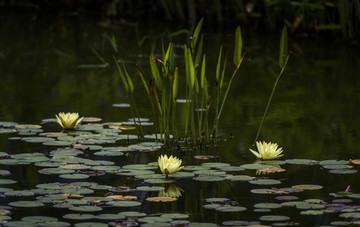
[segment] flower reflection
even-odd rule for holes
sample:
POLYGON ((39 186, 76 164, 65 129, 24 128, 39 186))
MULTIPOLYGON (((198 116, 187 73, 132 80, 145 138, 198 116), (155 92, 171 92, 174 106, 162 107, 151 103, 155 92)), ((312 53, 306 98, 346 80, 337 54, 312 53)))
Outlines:
POLYGON ((185 191, 182 188, 173 183, 171 184, 167 184, 164 186, 164 190, 160 191, 158 196, 161 197, 168 197, 177 198, 181 196, 183 191, 185 191))

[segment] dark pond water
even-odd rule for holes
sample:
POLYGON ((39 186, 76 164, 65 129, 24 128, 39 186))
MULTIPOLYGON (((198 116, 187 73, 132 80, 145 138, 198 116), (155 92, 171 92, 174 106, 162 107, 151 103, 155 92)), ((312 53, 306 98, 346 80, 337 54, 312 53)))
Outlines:
MULTIPOLYGON (((112 225, 129 223, 150 226, 190 223, 191 226, 203 225, 249 225, 253 224, 274 225, 358 225, 360 216, 360 189, 358 165, 348 161, 359 159, 360 109, 359 48, 344 42, 321 39, 290 38, 289 47, 294 53, 279 84, 259 139, 277 143, 284 149, 285 156, 278 161, 260 167, 246 164, 254 163, 255 157, 250 152, 258 127, 275 79, 272 72, 279 73, 277 61, 278 55, 279 34, 257 34, 243 30, 244 47, 247 56, 231 89, 220 123, 220 135, 222 139, 216 147, 168 151, 159 148, 154 151, 125 151, 123 156, 105 156, 98 152, 109 148, 133 146, 143 142, 132 138, 134 131, 106 132, 115 139, 94 145, 89 142, 83 146, 77 147, 70 144, 50 146, 25 141, 27 137, 39 136, 41 132, 61 132, 61 128, 55 123, 44 123, 43 119, 53 119, 58 112, 78 112, 82 116, 103 119, 95 123, 97 128, 83 128, 79 130, 95 134, 107 127, 106 122, 128 122, 132 115, 129 108, 114 107, 113 104, 128 103, 120 81, 114 80, 115 70, 113 63, 106 67, 99 67, 102 62, 91 52, 92 47, 111 64, 113 54, 125 62, 130 74, 134 75, 135 97, 141 117, 153 122, 151 109, 136 73, 136 64, 143 68, 145 73, 149 73, 148 57, 151 50, 161 55, 161 38, 166 44, 169 40, 169 34, 182 28, 144 25, 121 24, 110 27, 99 26, 98 22, 73 15, 42 16, 24 13, 20 14, 0 13, 0 95, 1 99, 0 118, 0 224, 18 227, 24 222, 16 222, 27 216, 47 216, 56 218, 63 223, 50 223, 57 226, 77 225, 90 226, 101 223, 112 225), (187 173, 188 177, 180 176, 170 184, 146 182, 145 172, 127 176, 126 164, 143 164, 159 175, 159 170, 146 164, 156 162, 160 154, 172 154, 182 159, 186 168, 179 173, 187 173), (59 160, 67 164, 88 164, 91 168, 84 170, 69 170, 87 179, 68 179, 58 174, 44 174, 45 165, 38 162, 52 163, 58 169, 54 157, 55 149, 66 147, 72 155, 78 149, 81 160, 59 160), (103 197, 112 194, 137 196, 129 203, 115 204, 107 203, 103 197), (182 193, 174 202, 154 202, 145 200, 165 193, 182 193), (258 175, 255 168, 265 168, 269 165, 282 167, 284 172, 258 175), (66 207, 63 203, 69 203, 65 196, 55 196, 64 193, 80 194, 90 199, 75 198, 69 199, 76 204, 66 207), (131 216, 127 211, 141 212, 149 217, 168 216, 150 221, 131 216), (117 53, 113 50, 108 41, 114 33, 119 48, 117 53), (33 204, 20 204, 15 201, 38 201, 42 207, 32 208, 33 204), (89 219, 79 220, 68 214, 89 214, 89 219), (52 188, 47 183, 58 184, 54 191, 39 191, 40 187, 52 188), (211 155, 216 157, 208 160, 195 159, 195 155, 211 155), (200 181, 198 177, 210 174, 217 176, 207 181, 200 181), (242 168, 235 171, 221 167, 221 163, 242 168), (151 191, 143 190, 142 186, 162 186, 151 191), (351 193, 334 194, 345 190, 350 184, 351 193), (92 206, 93 211, 80 210, 85 206, 92 206), (118 217, 104 217, 100 214, 116 214, 118 217), (23 126, 17 128, 7 122, 15 122, 23 126), (215 202, 208 198, 228 198, 215 202), (44 197, 50 195, 55 197, 46 202, 44 197), (14 154, 31 154, 21 158, 14 154), (148 37, 141 46, 139 44, 143 37, 148 37), (28 125, 41 125, 41 130, 28 125), (90 160, 107 161, 99 164, 90 160), (290 201, 300 201, 303 203, 284 203, 290 201), (195 169, 207 170, 199 174, 195 169), (169 219, 169 213, 176 213, 169 219), (273 179, 269 183, 263 179, 273 179)), ((216 31, 205 26, 205 38, 204 47, 208 60, 208 78, 213 78, 220 44, 232 54, 235 25, 216 31)), ((183 52, 181 48, 188 35, 183 34, 172 38, 179 60, 183 52)), ((143 126, 146 134, 155 134, 155 126, 143 126)), ((228 63, 228 79, 233 69, 228 63)), ((43 222, 41 226, 50 226, 49 222, 43 222)))

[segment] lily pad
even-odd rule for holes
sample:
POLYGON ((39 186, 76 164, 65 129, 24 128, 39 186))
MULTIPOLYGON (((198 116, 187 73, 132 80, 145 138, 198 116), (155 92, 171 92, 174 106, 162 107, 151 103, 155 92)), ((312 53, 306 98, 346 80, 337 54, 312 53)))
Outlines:
POLYGON ((212 175, 207 176, 199 175, 201 176, 194 177, 193 180, 200 181, 213 182, 218 181, 222 181, 226 179, 224 177, 216 176, 210 176, 212 175))
POLYGON ((291 187, 293 188, 305 190, 319 190, 323 188, 323 186, 310 184, 302 184, 300 185, 296 185, 291 187))
POLYGON ((85 179, 89 178, 89 176, 85 174, 63 174, 58 176, 61 178, 68 179, 74 179, 72 180, 79 179, 85 179))
POLYGON ((116 214, 100 214, 94 217, 95 219, 104 220, 120 220, 125 218, 125 216, 124 215, 116 214))
POLYGON ((17 183, 17 181, 9 179, 0 179, 0 185, 3 184, 13 184, 17 183))
POLYGON ((113 206, 116 207, 129 207, 140 206, 141 204, 140 202, 136 201, 129 201, 126 200, 122 201, 112 201, 108 202, 108 204, 113 206))
POLYGON ((357 170, 353 169, 333 169, 329 171, 329 173, 336 174, 353 174, 358 172, 357 170))
POLYGON ((256 208, 257 208, 264 209, 262 208, 268 209, 272 209, 281 208, 282 206, 281 204, 275 203, 258 203, 253 206, 256 208))
POLYGON ((69 210, 81 212, 93 212, 102 211, 102 208, 97 206, 72 206, 74 207, 70 207, 69 210))
POLYGON ((208 162, 206 163, 202 163, 201 165, 205 167, 212 168, 227 167, 231 165, 229 163, 213 162, 208 162))
POLYGON ((274 185, 281 184, 281 181, 273 179, 256 179, 249 181, 249 183, 259 185, 274 185))
POLYGON ((288 159, 287 158, 286 163, 291 164, 305 165, 309 165, 318 164, 318 161, 309 159, 288 159))
POLYGON ((36 201, 13 201, 15 202, 11 202, 10 201, 9 206, 18 207, 28 207, 26 208, 35 207, 40 207, 44 206, 44 204, 40 202, 36 201))
POLYGON ((236 206, 224 205, 226 206, 222 206, 215 208, 216 211, 223 212, 239 212, 246 211, 247 209, 247 208, 240 206, 236 206))
POLYGON ((67 214, 62 217, 66 219, 77 220, 86 220, 93 219, 95 216, 91 214, 86 214, 74 213, 70 213, 72 214, 67 214))
POLYGON ((249 181, 255 179, 255 177, 253 177, 245 175, 228 175, 224 178, 231 181, 249 181))
POLYGON ((158 186, 140 186, 136 188, 136 190, 141 191, 160 191, 165 189, 164 187, 158 186))
POLYGON ((290 217, 281 215, 265 215, 258 218, 262 221, 270 221, 274 222, 279 221, 285 221, 290 220, 290 217))

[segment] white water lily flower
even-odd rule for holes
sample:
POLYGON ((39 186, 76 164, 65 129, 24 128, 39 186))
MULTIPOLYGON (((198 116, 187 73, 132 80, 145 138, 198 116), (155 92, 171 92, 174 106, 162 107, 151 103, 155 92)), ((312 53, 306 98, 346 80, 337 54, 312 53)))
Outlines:
POLYGON ((281 147, 279 149, 277 143, 273 143, 269 142, 270 143, 262 142, 256 142, 258 152, 255 151, 251 149, 249 149, 253 154, 259 158, 264 160, 267 159, 275 159, 283 156, 285 154, 281 154, 283 151, 281 147))
POLYGON ((167 155, 162 155, 158 158, 158 162, 161 172, 165 174, 166 176, 166 178, 169 174, 173 174, 179 171, 185 167, 183 166, 180 167, 180 166, 182 162, 183 161, 177 158, 178 157, 174 157, 171 155, 168 159, 167 155))
POLYGON ((55 115, 57 119, 57 122, 65 129, 72 129, 78 124, 82 121, 83 117, 79 119, 79 114, 77 113, 71 113, 69 112, 65 114, 65 113, 62 112, 57 115, 55 115))

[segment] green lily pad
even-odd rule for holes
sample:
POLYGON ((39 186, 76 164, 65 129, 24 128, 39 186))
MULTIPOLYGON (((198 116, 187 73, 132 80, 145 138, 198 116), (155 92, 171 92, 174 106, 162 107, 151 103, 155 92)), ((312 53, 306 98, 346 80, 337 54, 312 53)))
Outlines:
POLYGON ((54 138, 46 137, 23 137, 22 140, 26 142, 35 143, 39 143, 52 142, 56 140, 54 138))
POLYGON ((143 217, 138 219, 139 222, 156 224, 161 223, 166 223, 172 221, 172 219, 170 218, 158 216, 149 217, 149 216, 147 217, 143 217))
POLYGON ((222 167, 218 167, 216 168, 222 171, 229 172, 235 172, 244 171, 245 169, 241 167, 237 166, 226 166, 222 167))
POLYGON ((84 214, 70 213, 72 214, 67 214, 63 216, 64 219, 79 220, 88 220, 94 218, 95 216, 91 214, 84 214))
POLYGON ((190 178, 195 176, 195 174, 190 172, 180 171, 181 172, 177 172, 174 174, 169 175, 170 178, 190 178))
POLYGON ((271 222, 280 221, 285 221, 290 220, 290 217, 281 215, 265 215, 258 218, 262 221, 273 221, 271 222))
POLYGON ((140 206, 141 204, 140 202, 136 201, 129 201, 123 200, 125 201, 111 201, 107 203, 110 205, 111 205, 115 207, 129 207, 140 206))
POLYGON ((168 179, 148 179, 144 180, 144 182, 152 184, 166 184, 175 182, 174 180, 168 179))
POLYGON ((255 208, 266 209, 272 209, 281 208, 282 206, 281 204, 275 203, 258 203, 254 205, 255 208))
POLYGON ((305 190, 319 190, 323 188, 323 186, 310 184, 302 184, 300 185, 296 185, 291 187, 293 188, 305 190))
POLYGON ((273 179, 256 179, 249 181, 249 183, 259 185, 274 185, 281 184, 281 181, 273 179))
POLYGON ((44 142, 43 145, 48 146, 68 146, 72 145, 72 142, 62 141, 46 141, 48 142, 44 142))
POLYGON ((182 169, 186 171, 192 171, 203 170, 207 170, 210 168, 208 167, 202 166, 191 165, 187 166, 186 166, 182 169))
POLYGON ((205 209, 215 209, 222 206, 221 204, 207 204, 203 206, 205 209))
POLYGON ((318 161, 309 159, 288 159, 287 158, 286 163, 291 164, 306 165, 318 164, 318 161))
POLYGON ((14 122, 4 121, 0 121, 0 127, 9 128, 14 127, 18 125, 18 123, 14 122))
POLYGON ((41 222, 58 221, 58 219, 53 217, 45 216, 27 216, 20 219, 23 221, 34 222, 38 223, 41 222))
POLYGON ((40 202, 36 201, 13 201, 15 202, 11 202, 10 201, 9 206, 18 207, 28 207, 26 208, 35 207, 40 207, 44 206, 44 204, 40 202))
POLYGON ((140 186, 136 188, 136 190, 141 191, 160 191, 165 189, 164 187, 158 186, 140 186))
POLYGON ((115 171, 120 169, 120 167, 116 166, 92 166, 91 168, 92 170, 105 171, 115 171))
POLYGON ((357 170, 353 169, 333 169, 329 171, 329 173, 336 174, 353 174, 358 172, 357 170))
POLYGON ((224 221, 223 220, 222 225, 227 226, 248 226, 249 224, 249 222, 248 221, 234 220, 230 220, 228 221, 224 221))
POLYGON ((303 215, 322 215, 324 212, 320 210, 307 210, 305 211, 301 211, 300 214, 303 215))
POLYGON ((3 194, 6 196, 32 196, 36 195, 35 194, 35 193, 29 190, 14 190, 6 192, 3 194))
POLYGON ((99 156, 113 156, 111 157, 119 156, 123 156, 124 154, 123 152, 115 151, 98 151, 100 152, 95 152, 94 155, 99 156))
POLYGON ((212 162, 208 162, 206 163, 202 163, 201 165, 205 167, 212 168, 227 167, 231 165, 228 163, 212 162))
POLYGON ((38 173, 50 175, 55 174, 70 174, 75 172, 76 171, 71 169, 55 168, 44 168, 37 171, 40 172, 38 173))
POLYGON ((338 164, 334 164, 330 165, 323 165, 323 168, 327 169, 336 170, 341 170, 339 169, 347 170, 352 168, 354 167, 350 165, 338 164))
POLYGON ((13 184, 17 183, 17 181, 9 179, 0 179, 0 185, 3 184, 13 184))
POLYGON ((193 180, 200 181, 213 182, 218 181, 222 181, 226 179, 224 177, 216 176, 210 176, 212 175, 206 176, 201 175, 193 178, 192 178, 193 180))
POLYGON ((239 166, 242 168, 252 170, 256 170, 261 169, 274 167, 271 165, 255 164, 244 164, 239 166))
POLYGON ((343 160, 323 160, 325 161, 320 161, 319 164, 322 165, 346 165, 350 163, 349 161, 343 160))
POLYGON ((223 212, 239 212, 246 211, 247 209, 247 208, 240 206, 236 206, 224 205, 226 206, 222 206, 215 208, 216 211, 223 212))
POLYGON ((69 210, 81 212, 93 212, 102 211, 102 208, 97 206, 72 206, 74 207, 70 207, 69 210))
POLYGON ((189 218, 189 215, 188 214, 178 213, 164 213, 166 214, 162 214, 161 217, 173 219, 185 219, 189 218))
POLYGON ((125 218, 125 216, 124 215, 116 214, 100 214, 94 217, 95 219, 104 220, 120 220, 125 218))
POLYGON ((226 175, 226 172, 217 170, 210 169, 212 170, 199 170, 192 172, 196 175, 203 175, 201 176, 208 175, 212 175, 217 176, 226 175))
POLYGON ((89 178, 89 176, 85 174, 63 174, 58 176, 61 178, 68 179, 85 179, 89 178))
POLYGON ((7 170, 0 170, 0 176, 7 176, 11 175, 11 172, 7 170))
POLYGON ((133 217, 142 217, 146 216, 146 213, 139 212, 135 211, 126 211, 118 213, 119 215, 123 215, 123 216, 132 218, 133 217))
POLYGON ((348 213, 344 213, 340 214, 340 217, 345 218, 356 218, 356 219, 360 218, 360 212, 350 212, 348 213))
POLYGON ((253 177, 245 175, 228 175, 224 178, 231 181, 249 181, 255 179, 255 177, 253 177))
POLYGON ((122 169, 140 170, 153 170, 158 169, 158 167, 146 164, 128 164, 130 165, 126 165, 122 166, 122 169))

